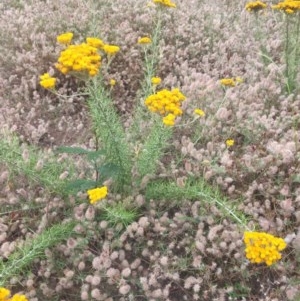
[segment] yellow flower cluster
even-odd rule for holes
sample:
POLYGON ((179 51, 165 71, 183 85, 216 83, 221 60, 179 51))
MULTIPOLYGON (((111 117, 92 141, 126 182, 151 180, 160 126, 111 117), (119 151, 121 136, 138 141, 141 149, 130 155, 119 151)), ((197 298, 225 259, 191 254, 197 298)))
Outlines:
POLYGON ((300 10, 300 1, 290 0, 287 0, 280 2, 276 5, 272 6, 273 9, 277 9, 285 11, 286 13, 291 14, 297 11, 298 10, 300 10))
POLYGON ((149 44, 153 41, 148 37, 143 37, 138 39, 138 44, 149 44))
POLYGON ((51 89, 55 87, 56 82, 56 78, 50 76, 49 73, 46 73, 40 76, 40 84, 43 88, 47 89, 51 89))
POLYGON ((96 47, 91 46, 86 43, 83 43, 78 45, 70 45, 64 50, 60 53, 60 57, 58 59, 58 63, 54 66, 60 71, 64 74, 71 72, 87 72, 91 76, 95 76, 99 71, 100 66, 101 62, 101 57, 96 47))
POLYGON ((176 89, 170 90, 165 89, 158 91, 158 92, 147 97, 145 103, 148 109, 152 112, 154 112, 169 118, 166 119, 164 117, 163 122, 167 125, 174 125, 175 120, 176 116, 182 115, 181 105, 182 101, 184 101, 186 97, 182 94, 178 88, 174 88, 176 89), (168 114, 172 114, 172 115, 168 117, 168 114), (173 124, 171 124, 173 119, 173 124), (171 116, 174 115, 174 119, 173 116, 171 116))
POLYGON ((7 288, 0 287, 0 301, 28 301, 28 300, 25 295, 23 295, 15 294, 14 296, 10 297, 11 293, 10 290, 6 289, 7 288))
POLYGON ((87 193, 89 197, 91 205, 96 203, 102 199, 103 199, 107 196, 108 192, 108 190, 107 186, 104 186, 100 188, 91 189, 87 191, 87 193))
POLYGON ((94 37, 86 37, 86 43, 84 43, 77 45, 70 44, 73 37, 73 34, 69 32, 57 36, 57 40, 58 42, 67 46, 60 54, 58 61, 55 66, 60 71, 64 74, 72 72, 86 72, 90 76, 94 76, 98 74, 101 63, 101 56, 99 50, 105 52, 108 56, 112 56, 116 54, 120 49, 118 46, 105 44, 102 40, 94 37))
POLYGON ((172 2, 170 1, 172 0, 153 0, 153 2, 159 4, 163 6, 174 8, 176 8, 176 4, 172 2))
POLYGON ((255 263, 265 263, 269 266, 281 259, 281 254, 278 252, 285 249, 286 245, 285 241, 281 238, 276 237, 270 234, 262 232, 244 232, 244 242, 246 247, 245 249, 245 253, 250 262, 255 263))
POLYGON ((263 9, 267 7, 267 4, 264 3, 260 1, 253 1, 255 2, 250 2, 246 4, 246 7, 245 7, 247 11, 252 12, 252 11, 256 12, 263 9))
POLYGON ((57 37, 57 42, 61 44, 66 45, 70 44, 71 41, 73 37, 73 33, 69 32, 65 33, 64 33, 58 36, 57 37))

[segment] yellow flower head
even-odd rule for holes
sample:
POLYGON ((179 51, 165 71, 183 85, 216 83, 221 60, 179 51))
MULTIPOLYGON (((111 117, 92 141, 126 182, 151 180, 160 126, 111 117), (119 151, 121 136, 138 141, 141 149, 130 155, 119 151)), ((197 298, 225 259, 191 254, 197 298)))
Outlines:
POLYGON ((100 188, 91 189, 87 191, 87 193, 89 197, 91 205, 96 203, 102 199, 103 199, 107 196, 108 192, 108 190, 107 186, 104 186, 100 188))
POLYGON ((0 301, 8 299, 10 295, 10 290, 7 289, 3 287, 0 287, 0 301))
POLYGON ((104 46, 104 42, 100 39, 91 37, 87 37, 86 39, 86 43, 91 46, 96 48, 100 49, 104 46))
POLYGON ((73 33, 69 32, 65 33, 64 33, 58 36, 57 37, 57 42, 61 44, 66 45, 70 44, 71 41, 73 37, 73 33))
POLYGON ((109 81, 110 86, 112 86, 112 87, 116 85, 116 80, 114 79, 110 79, 110 83, 109 81))
POLYGON ((205 112, 202 110, 197 108, 197 109, 194 110, 194 112, 195 114, 201 116, 199 117, 204 117, 205 116, 205 112))
POLYGON ((281 2, 280 2, 276 5, 272 6, 273 10, 274 9, 282 10, 288 14, 291 14, 298 10, 300 10, 300 1, 294 0, 286 0, 281 2))
POLYGON ((138 44, 149 44, 153 41, 148 37, 143 37, 138 39, 138 44))
POLYGON ((178 88, 176 88, 172 90, 171 91, 166 89, 161 90, 154 94, 148 96, 145 101, 145 104, 150 111, 161 115, 164 116, 168 115, 170 113, 176 116, 182 115, 181 104, 185 99, 185 97, 180 91, 178 88))
POLYGON ((152 77, 151 79, 151 83, 154 85, 159 85, 161 82, 161 78, 159 77, 152 77))
POLYGON ((116 53, 120 51, 120 47, 113 45, 111 45, 105 44, 102 49, 103 49, 103 50, 106 54, 111 56, 116 54, 116 53))
POLYGON ((235 80, 232 78, 224 78, 220 80, 220 82, 223 86, 234 87, 236 84, 235 80))
POLYGON ((286 245, 285 241, 281 238, 276 237, 270 234, 262 232, 246 232, 244 233, 245 253, 248 260, 252 263, 264 263, 269 266, 281 259, 281 255, 279 252, 285 249, 286 245))
POLYGON ((260 1, 255 1, 247 3, 245 8, 246 8, 247 11, 252 12, 256 12, 263 9, 267 7, 267 4, 264 3, 260 1))
POLYGON ((176 4, 172 2, 170 1, 172 0, 153 0, 153 2, 162 6, 170 7, 172 8, 176 8, 176 4))
POLYGON ((226 146, 229 147, 233 146, 235 142, 234 139, 227 139, 226 142, 226 146))
POLYGON ((176 116, 173 114, 169 113, 168 115, 163 118, 163 123, 167 126, 174 126, 175 122, 175 120, 176 116))
POLYGON ((40 76, 40 84, 43 88, 48 89, 53 89, 55 86, 56 82, 56 78, 50 76, 49 73, 46 73, 40 76))

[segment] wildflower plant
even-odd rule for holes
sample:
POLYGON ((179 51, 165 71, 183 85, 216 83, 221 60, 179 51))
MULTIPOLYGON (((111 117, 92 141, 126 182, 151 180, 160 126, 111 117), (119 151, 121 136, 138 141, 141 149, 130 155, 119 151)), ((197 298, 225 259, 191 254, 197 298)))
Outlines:
POLYGON ((288 93, 291 94, 296 88, 297 75, 299 74, 300 70, 300 53, 299 49, 300 37, 300 1, 295 1, 285 0, 271 7, 276 11, 280 11, 284 12, 285 25, 284 34, 285 47, 284 48, 284 57, 286 66, 285 68, 286 88, 288 93))
MULTIPOLYGON (((284 13, 283 18, 284 18, 285 26, 283 31, 284 43, 284 53, 283 53, 285 64, 285 69, 284 74, 286 91, 290 94, 294 92, 296 88, 297 75, 299 74, 300 51, 298 46, 300 41, 300 20, 299 16, 300 12, 300 2, 291 0, 284 0, 270 7, 275 11, 280 11, 284 13)), ((265 2, 258 1, 246 3, 246 10, 250 12, 254 12, 257 25, 257 30, 256 34, 260 40, 264 34, 261 31, 262 25, 259 18, 257 12, 267 8, 267 4, 263 3, 265 2)), ((266 48, 262 43, 261 48, 263 54, 263 58, 273 62, 273 61, 267 54, 263 53, 266 52, 266 48)))

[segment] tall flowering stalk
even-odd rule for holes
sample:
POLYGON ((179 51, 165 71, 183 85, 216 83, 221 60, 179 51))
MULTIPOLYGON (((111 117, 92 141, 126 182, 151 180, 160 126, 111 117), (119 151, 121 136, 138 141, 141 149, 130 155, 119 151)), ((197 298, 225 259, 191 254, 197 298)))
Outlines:
POLYGON ((285 70, 286 84, 287 92, 290 94, 295 90, 296 86, 296 81, 297 75, 299 71, 300 55, 299 47, 300 37, 300 1, 285 0, 271 7, 276 10, 280 10, 285 13, 285 60, 286 66, 285 70))
POLYGON ((156 17, 154 21, 154 27, 151 35, 151 39, 145 37, 138 40, 138 44, 142 49, 144 53, 144 80, 142 84, 143 98, 143 103, 137 107, 132 129, 137 129, 141 119, 151 120, 147 135, 141 138, 142 144, 141 150, 137 153, 135 165, 139 180, 137 182, 138 185, 143 178, 152 174, 155 172, 158 160, 162 157, 164 150, 168 144, 168 140, 172 137, 172 131, 171 127, 175 124, 175 118, 183 113, 179 104, 186 98, 177 88, 171 91, 164 89, 156 92, 157 86, 161 84, 161 79, 157 76, 156 71, 159 61, 159 57, 160 53, 159 44, 162 34, 162 26, 163 16, 168 8, 175 8, 176 4, 168 0, 152 0, 156 5, 156 17))

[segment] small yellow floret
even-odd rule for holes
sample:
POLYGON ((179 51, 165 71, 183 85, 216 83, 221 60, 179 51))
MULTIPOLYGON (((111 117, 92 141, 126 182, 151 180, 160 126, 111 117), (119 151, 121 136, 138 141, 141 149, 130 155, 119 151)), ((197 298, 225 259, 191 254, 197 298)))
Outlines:
POLYGON ((169 0, 153 0, 154 3, 164 6, 174 8, 176 8, 176 4, 172 2, 169 0))
POLYGON ((96 48, 100 49, 104 46, 104 42, 100 39, 91 37, 87 37, 86 39, 86 43, 91 46, 96 48))
POLYGON ((205 116, 205 112, 203 110, 199 109, 195 109, 194 112, 195 114, 201 116, 199 117, 204 117, 205 116))
POLYGON ((56 78, 50 76, 49 73, 46 73, 40 76, 40 84, 43 88, 47 89, 51 89, 55 87, 56 82, 56 78))
POLYGON ((73 33, 69 32, 65 33, 64 33, 58 36, 57 37, 57 42, 61 44, 66 45, 70 44, 71 41, 73 37, 73 33))
POLYGON ((116 54, 116 53, 120 51, 120 47, 119 47, 115 45, 111 45, 105 44, 102 49, 103 49, 103 51, 107 54, 111 56, 116 54))
POLYGON ((234 87, 236 84, 235 80, 232 78, 224 78, 220 80, 220 82, 223 86, 227 86, 234 87))
POLYGON ((87 191, 88 197, 89 195, 90 202, 91 204, 95 204, 96 203, 102 199, 103 199, 107 196, 108 192, 108 188, 105 186, 104 186, 100 188, 91 189, 87 191))
POLYGON ((171 114, 169 114, 163 118, 163 123, 167 126, 174 126, 175 122, 176 115, 175 117, 175 115, 170 113, 171 114))
POLYGON ((138 39, 138 44, 150 44, 152 42, 150 38, 148 37, 143 37, 138 39))
POLYGON ((227 139, 226 142, 226 146, 229 147, 233 146, 235 142, 234 139, 227 139))
POLYGON ((110 83, 109 81, 110 85, 111 87, 112 85, 112 87, 116 85, 116 80, 114 79, 110 79, 110 83))
POLYGON ((152 77, 151 79, 151 83, 154 85, 159 85, 161 82, 161 78, 159 77, 152 77))

